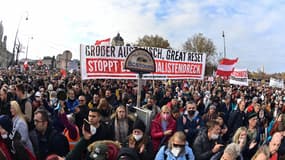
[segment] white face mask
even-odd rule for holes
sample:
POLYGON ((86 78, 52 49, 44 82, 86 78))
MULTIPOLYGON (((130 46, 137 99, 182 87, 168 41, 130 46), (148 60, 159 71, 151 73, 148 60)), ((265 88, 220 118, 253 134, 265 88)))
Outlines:
POLYGON ((175 157, 179 157, 178 156, 181 151, 181 148, 179 147, 172 147, 171 152, 175 157))
POLYGON ((215 134, 211 135, 211 137, 212 140, 216 140, 220 137, 219 136, 218 134, 215 134))
POLYGON ((138 141, 142 139, 143 135, 133 135, 136 141, 138 141))
POLYGON ((1 134, 2 139, 7 139, 8 137, 8 135, 6 134, 1 134))
POLYGON ((90 125, 90 131, 92 135, 96 134, 96 127, 95 127, 92 125, 90 125))

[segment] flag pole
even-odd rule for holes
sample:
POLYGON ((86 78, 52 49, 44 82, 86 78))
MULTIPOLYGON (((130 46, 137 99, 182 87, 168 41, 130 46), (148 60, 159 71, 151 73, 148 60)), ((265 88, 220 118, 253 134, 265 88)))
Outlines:
POLYGON ((222 34, 224 45, 224 59, 226 56, 226 49, 225 36, 224 32, 223 30, 222 34))

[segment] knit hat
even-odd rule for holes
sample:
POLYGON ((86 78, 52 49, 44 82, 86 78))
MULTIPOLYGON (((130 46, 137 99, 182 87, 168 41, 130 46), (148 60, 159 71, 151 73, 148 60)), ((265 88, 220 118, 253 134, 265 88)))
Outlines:
POLYGON ((216 109, 216 106, 212 104, 213 105, 210 105, 209 109, 216 109))
POLYGON ((108 146, 104 143, 99 143, 95 144, 93 151, 90 154, 90 158, 94 160, 106 160, 107 158, 108 146))
POLYGON ((4 129, 9 133, 12 131, 13 127, 13 125, 11 119, 6 115, 1 115, 0 118, 0 126, 4 129))
POLYGON ((252 118, 257 116, 257 114, 256 113, 252 111, 253 112, 249 112, 247 115, 247 119, 250 120, 252 118))
POLYGON ((133 130, 136 129, 138 129, 142 131, 143 132, 145 132, 145 129, 146 127, 143 121, 138 118, 137 118, 134 123, 133 126, 133 130))

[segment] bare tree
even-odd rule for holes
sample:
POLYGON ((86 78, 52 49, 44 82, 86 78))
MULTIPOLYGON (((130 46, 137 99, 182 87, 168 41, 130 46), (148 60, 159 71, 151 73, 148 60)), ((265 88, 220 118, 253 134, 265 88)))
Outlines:
POLYGON ((139 38, 136 45, 139 46, 153 47, 164 48, 170 48, 170 44, 169 44, 168 40, 164 39, 164 38, 157 35, 153 36, 154 35, 146 35, 142 38, 139 38))
POLYGON ((186 42, 183 44, 183 48, 185 51, 194 52, 205 53, 206 55, 206 75, 207 75, 211 74, 216 67, 217 60, 216 59, 217 57, 216 48, 214 44, 211 39, 205 37, 202 33, 197 33, 199 34, 196 34, 190 38, 188 38, 186 42))

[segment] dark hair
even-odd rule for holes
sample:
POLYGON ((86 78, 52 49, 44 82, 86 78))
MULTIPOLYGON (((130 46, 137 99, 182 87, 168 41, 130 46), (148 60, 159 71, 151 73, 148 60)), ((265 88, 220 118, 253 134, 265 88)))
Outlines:
POLYGON ((21 91, 23 94, 25 90, 24 84, 22 83, 20 83, 16 85, 17 90, 21 91))
POLYGON ((89 112, 95 112, 99 115, 101 116, 100 110, 96 108, 91 108, 93 109, 89 109, 89 112))
POLYGON ((186 105, 191 104, 196 105, 196 102, 194 100, 190 100, 186 102, 186 105))
POLYGON ((209 120, 211 121, 208 121, 206 125, 208 130, 212 129, 213 128, 218 125, 219 127, 219 123, 218 122, 214 120, 209 120))
POLYGON ((49 121, 49 119, 48 112, 46 110, 42 109, 39 109, 35 111, 34 114, 34 115, 39 114, 41 114, 42 120, 43 121, 49 121))
POLYGON ((279 132, 285 131, 285 125, 283 123, 279 123, 276 131, 279 132))
POLYGON ((2 92, 3 91, 6 95, 7 93, 8 92, 6 88, 1 88, 2 92))

